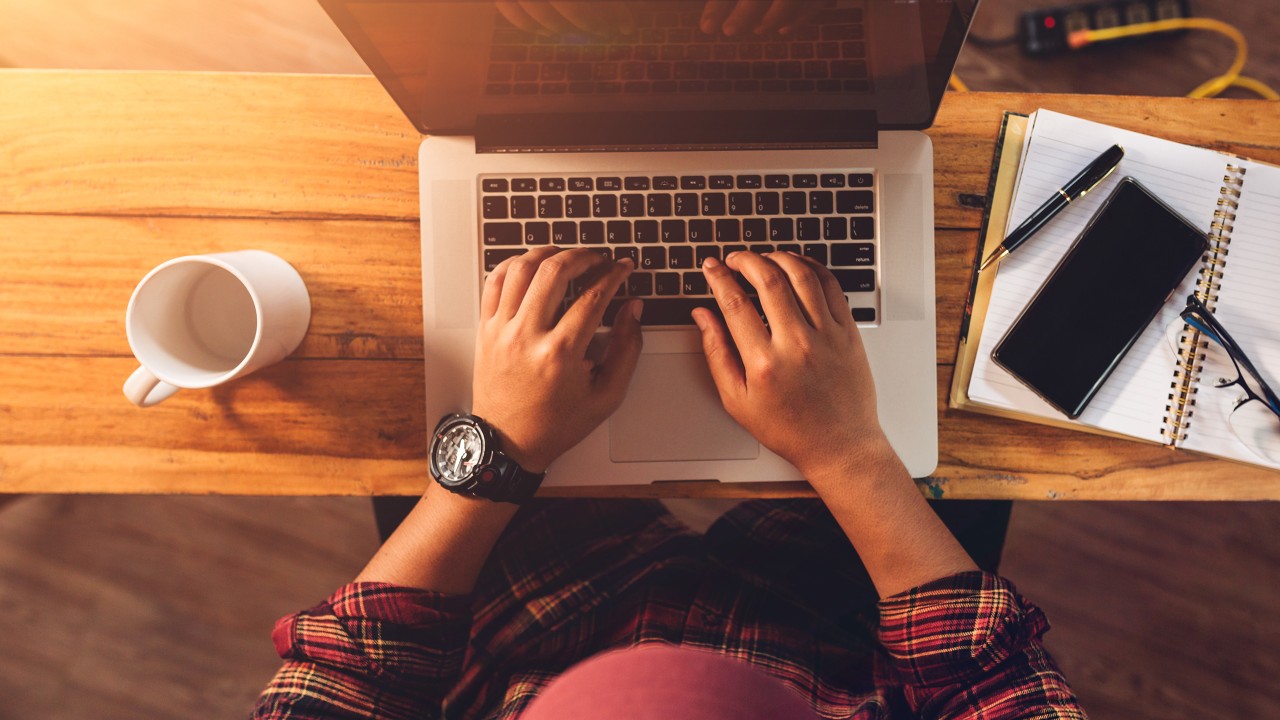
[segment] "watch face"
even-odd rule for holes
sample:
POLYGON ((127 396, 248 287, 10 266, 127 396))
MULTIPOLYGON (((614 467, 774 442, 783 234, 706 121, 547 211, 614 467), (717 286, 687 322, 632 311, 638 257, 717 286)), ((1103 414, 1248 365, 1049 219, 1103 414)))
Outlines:
POLYGON ((440 431, 435 450, 434 463, 439 474, 438 481, 450 485, 458 485, 471 479, 475 467, 482 457, 484 450, 484 439, 477 427, 469 423, 460 422, 451 425, 440 431))

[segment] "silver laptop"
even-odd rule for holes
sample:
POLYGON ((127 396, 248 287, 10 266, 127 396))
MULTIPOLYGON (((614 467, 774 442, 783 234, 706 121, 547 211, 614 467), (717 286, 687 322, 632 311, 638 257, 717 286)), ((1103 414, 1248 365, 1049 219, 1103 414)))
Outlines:
POLYGON ((503 259, 542 246, 589 247, 611 258, 632 257, 638 266, 606 317, 606 325, 627 297, 644 297, 645 345, 628 397, 615 415, 550 468, 547 485, 644 484, 671 481, 757 482, 802 479, 793 467, 761 446, 723 411, 707 369, 689 310, 713 303, 698 268, 703 260, 738 250, 792 250, 827 263, 840 281, 869 353, 883 429, 914 477, 929 475, 937 465, 937 429, 932 146, 921 130, 932 122, 974 11, 977 0, 811 0, 786 35, 703 33, 699 26, 706 0, 523 0, 511 4, 476 0, 321 0, 323 5, 417 128, 427 136, 419 151, 427 421, 470 407, 471 370, 481 288, 487 272, 503 259), (530 4, 539 18, 559 8, 554 25, 531 25, 530 4))

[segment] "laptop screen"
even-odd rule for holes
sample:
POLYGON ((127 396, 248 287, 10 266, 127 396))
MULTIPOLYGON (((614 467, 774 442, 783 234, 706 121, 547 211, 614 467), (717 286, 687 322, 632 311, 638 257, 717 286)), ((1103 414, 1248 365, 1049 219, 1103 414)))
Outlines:
POLYGON ((582 113, 663 113, 677 123, 680 113, 719 111, 751 113, 838 111, 865 118, 873 129, 921 129, 931 125, 978 0, 319 0, 419 131, 435 134, 472 134, 483 116, 582 113))

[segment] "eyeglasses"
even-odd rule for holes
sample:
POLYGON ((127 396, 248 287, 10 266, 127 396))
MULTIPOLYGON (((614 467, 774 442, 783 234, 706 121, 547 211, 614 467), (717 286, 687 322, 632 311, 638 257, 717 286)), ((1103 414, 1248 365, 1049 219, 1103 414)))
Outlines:
POLYGON ((1236 387, 1240 390, 1228 417, 1229 425, 1236 438, 1257 456, 1274 463, 1280 463, 1280 398, 1266 382, 1241 348, 1214 315, 1195 294, 1188 296, 1186 307, 1167 331, 1166 336, 1174 353, 1180 356, 1189 347, 1193 337, 1187 328, 1198 331, 1202 339, 1211 341, 1225 350, 1226 362, 1216 353, 1199 352, 1208 348, 1208 343, 1200 343, 1196 350, 1203 374, 1218 376, 1212 386, 1221 389, 1236 387))

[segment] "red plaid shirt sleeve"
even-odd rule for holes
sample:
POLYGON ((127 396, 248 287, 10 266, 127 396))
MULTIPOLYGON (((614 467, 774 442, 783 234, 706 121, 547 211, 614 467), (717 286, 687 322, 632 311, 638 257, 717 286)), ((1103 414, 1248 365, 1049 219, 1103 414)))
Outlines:
POLYGON ((1041 610, 1019 595, 1011 582, 989 573, 969 572, 938 580, 881 601, 880 640, 889 655, 909 706, 921 718, 979 718, 984 720, 1023 718, 1085 718, 1067 682, 1042 645, 1041 637, 1050 627, 1041 610))
POLYGON ((313 608, 281 619, 273 631, 274 646, 285 662, 258 701, 253 718, 422 718, 425 710, 438 709, 460 672, 471 623, 468 597, 427 592, 380 583, 354 583, 339 589, 325 602, 313 608))

